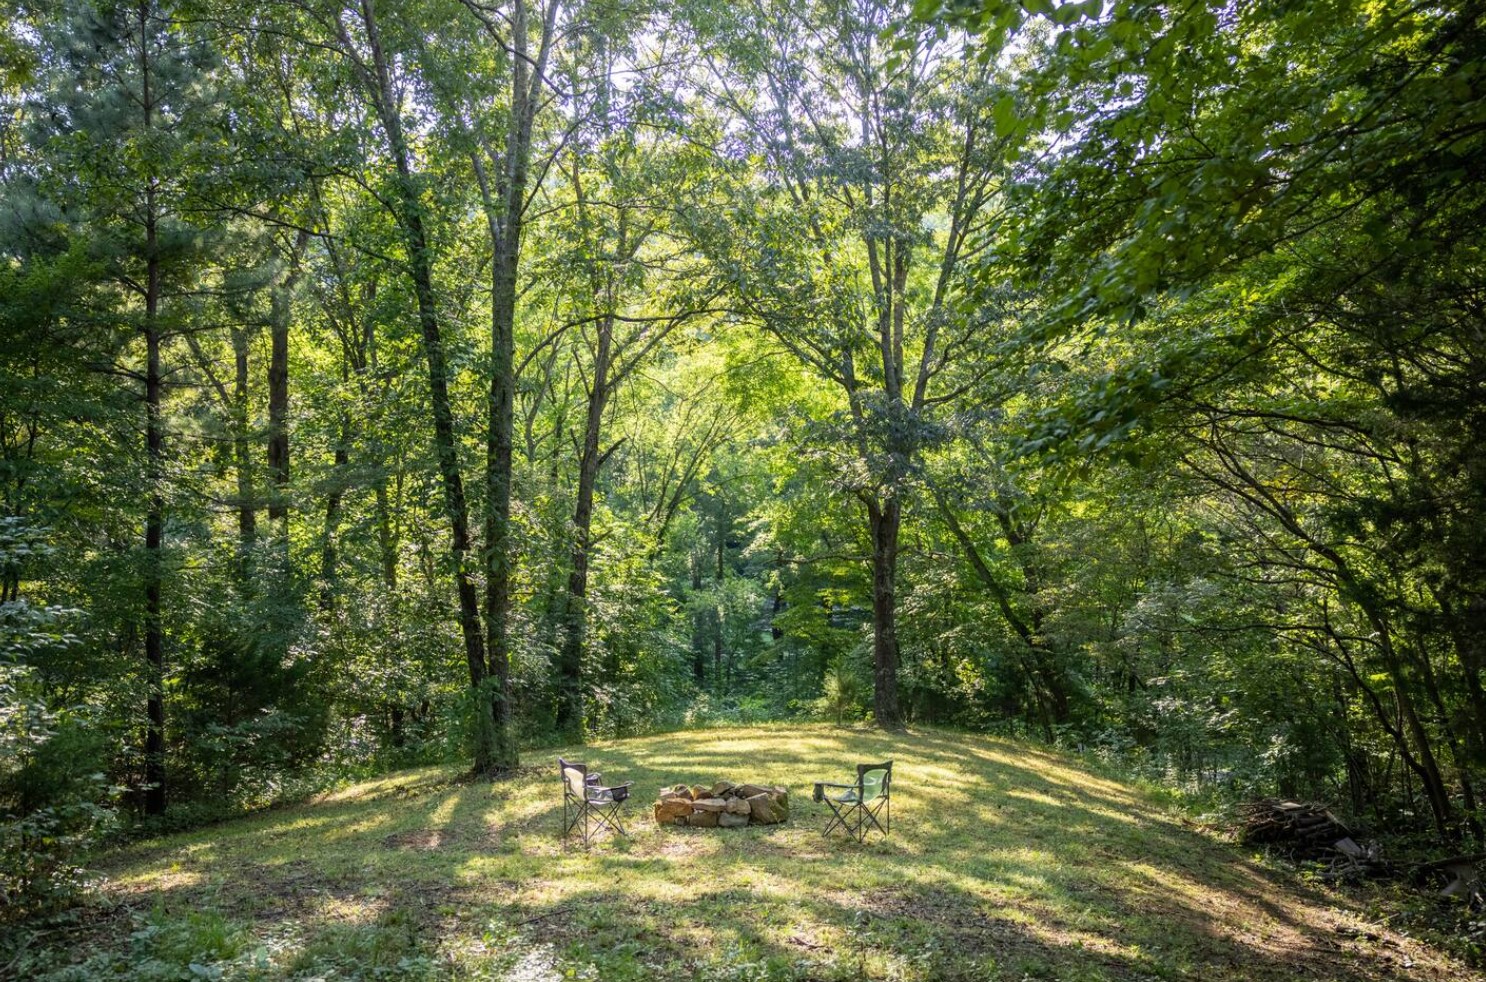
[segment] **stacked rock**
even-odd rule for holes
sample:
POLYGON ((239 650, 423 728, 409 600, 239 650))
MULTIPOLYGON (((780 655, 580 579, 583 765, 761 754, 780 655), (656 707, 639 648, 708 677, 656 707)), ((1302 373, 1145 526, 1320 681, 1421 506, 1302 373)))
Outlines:
POLYGON ((654 807, 654 816, 657 823, 663 825, 682 825, 707 828, 724 828, 781 823, 787 820, 789 813, 787 789, 780 787, 768 787, 750 784, 735 784, 723 781, 708 787, 679 785, 662 789, 654 807))

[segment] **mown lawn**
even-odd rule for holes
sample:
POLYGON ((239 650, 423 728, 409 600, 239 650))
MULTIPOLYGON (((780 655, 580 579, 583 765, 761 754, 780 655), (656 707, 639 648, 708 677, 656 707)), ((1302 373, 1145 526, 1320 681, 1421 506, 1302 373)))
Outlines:
POLYGON ((494 785, 461 783, 454 769, 424 769, 370 782, 305 805, 133 847, 107 858, 105 902, 78 927, 40 936, 4 970, 27 979, 647 979, 1326 980, 1479 978, 1425 946, 1364 918, 1344 901, 1262 867, 1242 852, 1184 825, 1134 789, 1089 773, 1076 760, 1011 742, 919 729, 896 735, 818 726, 699 731, 600 744, 573 752, 614 780, 634 780, 629 839, 602 840, 589 850, 557 841, 559 791, 551 754, 532 755, 520 776, 494 785), (723 779, 785 784, 791 791, 792 819, 786 826, 723 830, 656 828, 648 805, 661 785, 723 779), (854 761, 895 758, 893 836, 861 845, 844 837, 822 838, 826 810, 808 800, 813 780, 846 780, 854 761))

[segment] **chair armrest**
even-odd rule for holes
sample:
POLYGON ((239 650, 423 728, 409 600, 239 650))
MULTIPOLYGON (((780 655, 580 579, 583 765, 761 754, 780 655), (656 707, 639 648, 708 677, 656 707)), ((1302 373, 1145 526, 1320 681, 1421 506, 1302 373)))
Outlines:
POLYGON ((590 794, 608 795, 610 800, 621 801, 628 799, 630 786, 634 785, 632 781, 609 787, 589 785, 588 790, 590 794))
POLYGON ((812 800, 818 803, 823 800, 825 789, 829 788, 850 789, 854 789, 858 786, 855 784, 841 784, 826 782, 816 782, 813 787, 813 791, 812 800))

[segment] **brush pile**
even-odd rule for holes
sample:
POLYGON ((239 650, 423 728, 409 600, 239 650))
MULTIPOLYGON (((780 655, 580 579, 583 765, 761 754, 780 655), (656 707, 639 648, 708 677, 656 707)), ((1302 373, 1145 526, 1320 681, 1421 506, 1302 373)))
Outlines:
POLYGON ((1265 845, 1296 859, 1320 858, 1335 851, 1337 842, 1350 839, 1352 832, 1323 805, 1318 803, 1265 799, 1247 804, 1240 813, 1239 841, 1246 845, 1265 845))
POLYGON ((1358 880, 1392 873, 1392 866, 1381 855, 1376 843, 1361 845, 1352 837, 1353 833, 1325 806, 1319 803, 1266 799, 1246 804, 1239 815, 1238 841, 1247 845, 1263 845, 1293 860, 1318 864, 1321 878, 1333 882, 1358 880))

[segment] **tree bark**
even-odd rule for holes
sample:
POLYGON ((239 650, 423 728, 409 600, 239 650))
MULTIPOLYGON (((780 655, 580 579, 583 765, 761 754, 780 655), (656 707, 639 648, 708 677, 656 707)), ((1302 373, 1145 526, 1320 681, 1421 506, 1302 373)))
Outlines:
MULTIPOLYGON (((494 153, 488 143, 483 147, 496 169, 493 182, 476 153, 473 159, 482 194, 493 253, 491 289, 491 374, 488 407, 485 482, 486 487, 485 616, 488 683, 481 696, 482 710, 487 704, 492 728, 487 769, 499 772, 514 770, 520 761, 515 735, 509 635, 512 554, 510 529, 515 385, 514 325, 518 291, 518 277, 535 118, 554 32, 558 1, 550 0, 536 57, 529 56, 528 34, 530 27, 526 0, 515 0, 511 19, 512 73, 510 119, 503 156, 494 153)), ((480 19, 486 30, 494 35, 493 21, 480 19)))
POLYGON ((234 463, 236 472, 240 561, 245 582, 247 578, 247 563, 256 540, 256 495, 253 482, 250 391, 250 337, 245 330, 234 329, 232 333, 235 370, 233 395, 234 463))
MULTIPOLYGON (((396 169, 396 218, 403 238, 416 301, 427 369, 437 460, 451 532, 450 545, 455 577, 460 625, 471 686, 477 702, 472 729, 475 735, 474 766, 479 773, 489 771, 493 761, 493 724, 488 707, 478 696, 486 690, 487 670, 478 599, 470 568, 471 539, 468 507, 464 489, 448 383, 448 368, 433 284, 432 254, 424 223, 422 202, 403 129, 400 107, 378 29, 373 0, 362 0, 361 6, 375 77, 368 79, 374 104, 386 133, 396 169)), ((354 51, 355 45, 345 36, 346 49, 354 51)))
POLYGON ((900 657, 896 628, 896 611, 895 598, 899 535, 901 524, 901 502, 894 496, 879 502, 870 499, 867 504, 872 545, 873 656, 874 682, 874 713, 877 726, 885 728, 898 728, 902 725, 897 674, 900 657))
POLYGON ((287 544, 290 488, 290 437, 288 419, 289 397, 289 346, 293 291, 300 275, 300 260, 308 240, 308 232, 300 231, 288 257, 288 268, 281 280, 272 286, 270 302, 270 361, 268 375, 268 422, 267 463, 273 490, 268 510, 270 520, 281 523, 280 534, 287 544))
MULTIPOLYGON (((164 645, 162 615, 163 537, 164 525, 163 473, 164 441, 161 399, 161 340, 157 320, 160 289, 159 261, 156 255, 156 229, 151 217, 147 231, 148 260, 146 306, 146 436, 148 463, 149 501, 146 519, 146 572, 145 647, 147 666, 147 721, 145 747, 145 812, 150 815, 163 815, 166 805, 166 771, 164 753, 164 645)), ((154 193, 152 188, 148 195, 152 200, 154 193)))
MULTIPOLYGON (((167 802, 165 747, 164 668, 165 664, 162 591, 164 515, 164 439, 162 409, 161 334, 159 315, 162 284, 158 237, 158 184, 152 177, 146 183, 145 228, 146 287, 145 294, 146 371, 145 388, 147 459, 149 497, 146 518, 145 648, 147 667, 147 690, 145 752, 145 812, 150 815, 163 815, 167 802)), ((152 128, 153 110, 151 63, 148 53, 149 4, 142 0, 138 7, 142 100, 145 130, 152 128)))
MULTIPOLYGON (((486 461, 486 582, 485 617, 491 709, 494 727, 491 768, 505 773, 515 769, 520 762, 514 731, 508 624, 510 605, 511 557, 510 516, 512 485, 514 374, 514 330, 520 227, 519 216, 507 215, 504 232, 495 258, 492 285, 491 347, 492 357, 486 461)), ((513 204, 518 210, 524 194, 524 174, 521 192, 513 204)))
POLYGON ((593 500, 598 472, 607 454, 600 451, 603 418, 610 392, 609 374, 612 351, 613 317, 605 317, 600 321, 580 459, 579 478, 573 516, 574 543, 570 561, 568 587, 565 605, 565 633, 559 659, 559 698, 557 724, 558 732, 581 739, 584 722, 582 665, 587 629, 586 597, 590 555, 593 500))

